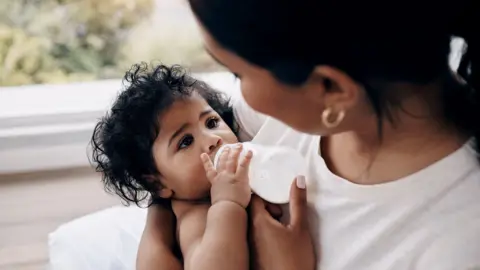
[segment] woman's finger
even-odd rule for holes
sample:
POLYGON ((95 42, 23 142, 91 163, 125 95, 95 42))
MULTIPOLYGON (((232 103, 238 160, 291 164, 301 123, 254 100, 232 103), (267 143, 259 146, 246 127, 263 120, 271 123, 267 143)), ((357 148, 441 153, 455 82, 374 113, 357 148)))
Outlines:
POLYGON ((281 225, 269 212, 267 208, 267 202, 266 202, 258 196, 254 194, 252 194, 249 211, 249 217, 253 225, 255 225, 266 222, 271 222, 278 223, 281 227, 281 225))
POLYGON ((229 154, 231 150, 230 151, 230 147, 226 146, 222 151, 222 152, 219 157, 216 166, 216 170, 218 171, 222 171, 226 169, 226 166, 229 154))
POLYGON ((202 153, 200 157, 202 161, 203 166, 205 170, 207 178, 211 181, 216 177, 217 173, 211 160, 207 154, 206 153, 202 153))
POLYGON ((290 227, 295 228, 303 229, 308 226, 307 210, 306 181, 304 176, 298 176, 292 184, 290 194, 290 227))
POLYGON ((266 209, 265 201, 256 195, 254 193, 251 198, 250 207, 249 212, 250 218, 249 218, 252 223, 256 223, 257 221, 265 216, 269 215, 268 211, 266 209))
POLYGON ((282 208, 278 205, 270 203, 266 203, 266 209, 271 216, 275 219, 279 221, 283 214, 282 208))
POLYGON ((252 151, 249 150, 246 155, 242 158, 238 165, 237 171, 236 173, 240 180, 241 179, 248 179, 248 172, 250 163, 253 156, 253 155, 252 151))
POLYGON ((242 152, 243 146, 242 144, 236 144, 232 150, 231 150, 227 160, 226 169, 228 172, 235 173, 237 168, 238 160, 239 157, 241 152, 242 152))

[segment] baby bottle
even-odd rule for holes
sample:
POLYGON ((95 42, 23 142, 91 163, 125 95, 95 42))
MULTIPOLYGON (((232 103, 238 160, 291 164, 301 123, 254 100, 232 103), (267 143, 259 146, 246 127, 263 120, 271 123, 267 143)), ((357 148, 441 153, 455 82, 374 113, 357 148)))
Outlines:
MULTIPOLYGON (((249 142, 244 142, 240 159, 244 157, 249 150, 252 151, 253 155, 249 168, 249 183, 253 192, 266 201, 277 204, 284 204, 289 202, 289 198, 290 188, 295 178, 299 175, 305 175, 306 169, 306 162, 299 152, 292 148, 283 146, 273 146, 261 145, 249 142)), ((214 167, 217 167, 218 160, 220 155, 227 146, 233 148, 234 144, 228 144, 221 147, 214 157, 214 167)))

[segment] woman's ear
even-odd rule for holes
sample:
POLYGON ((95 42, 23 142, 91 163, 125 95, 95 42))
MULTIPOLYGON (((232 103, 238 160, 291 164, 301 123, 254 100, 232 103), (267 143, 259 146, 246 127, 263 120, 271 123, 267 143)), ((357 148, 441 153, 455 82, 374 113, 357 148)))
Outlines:
POLYGON ((362 87, 351 77, 342 71, 331 66, 317 66, 312 73, 309 79, 309 82, 317 85, 317 88, 322 88, 322 91, 316 91, 316 98, 323 103, 323 108, 330 108, 334 110, 347 110, 358 102, 362 87))
POLYGON ((145 178, 150 185, 158 187, 157 188, 157 195, 162 198, 167 199, 173 198, 172 197, 174 193, 173 190, 170 189, 162 185, 160 180, 159 177, 158 177, 151 175, 144 175, 143 177, 145 178))

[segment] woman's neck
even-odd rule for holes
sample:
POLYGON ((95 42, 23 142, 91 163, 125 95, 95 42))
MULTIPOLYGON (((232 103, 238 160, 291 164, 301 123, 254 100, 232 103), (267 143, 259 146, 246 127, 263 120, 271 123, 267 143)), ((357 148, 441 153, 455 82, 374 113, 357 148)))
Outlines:
POLYGON ((329 167, 334 173, 355 183, 368 185, 377 184, 393 181, 404 177, 418 171, 439 160, 458 149, 468 138, 460 135, 458 131, 441 121, 442 110, 440 106, 435 107, 431 106, 433 96, 423 96, 414 95, 402 100, 401 109, 395 115, 393 124, 387 120, 383 121, 381 141, 378 136, 377 119, 374 115, 362 121, 362 124, 352 131, 336 134, 322 140, 321 152, 329 167))

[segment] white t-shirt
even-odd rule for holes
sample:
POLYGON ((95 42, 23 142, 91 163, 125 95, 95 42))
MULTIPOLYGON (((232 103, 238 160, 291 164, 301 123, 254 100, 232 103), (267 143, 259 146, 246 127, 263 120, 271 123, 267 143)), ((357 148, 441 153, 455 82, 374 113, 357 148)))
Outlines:
POLYGON ((416 173, 396 181, 378 185, 358 185, 341 178, 330 172, 319 153, 320 137, 301 133, 272 118, 260 114, 251 109, 240 95, 234 101, 235 116, 241 131, 239 136, 241 140, 252 140, 260 144, 291 146, 297 149, 307 160, 308 199, 310 210, 309 218, 316 249, 320 254, 317 269, 328 270, 388 270, 392 269, 437 270, 463 270, 480 269, 480 167, 473 150, 468 144, 436 163, 416 173))

